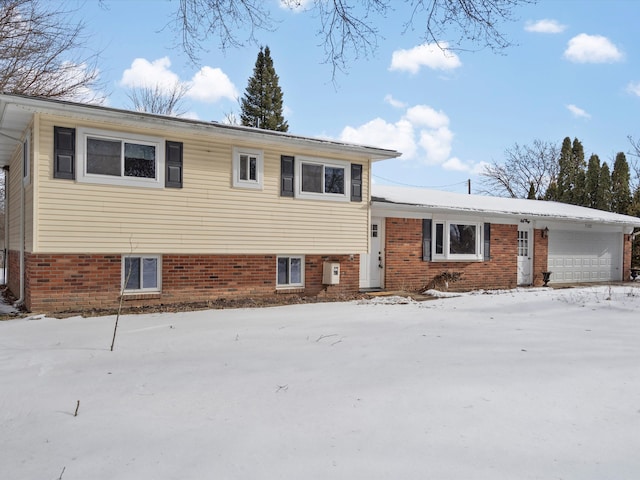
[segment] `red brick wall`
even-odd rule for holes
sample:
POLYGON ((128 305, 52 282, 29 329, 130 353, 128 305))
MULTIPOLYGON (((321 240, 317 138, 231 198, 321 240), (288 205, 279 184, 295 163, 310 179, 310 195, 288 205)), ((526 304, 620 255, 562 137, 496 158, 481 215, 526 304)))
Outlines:
MULTIPOLYGON (((125 306, 136 306, 214 301, 225 298, 267 297, 282 294, 314 296, 339 297, 357 293, 359 286, 359 255, 305 255, 305 288, 290 290, 276 290, 276 255, 162 255, 162 292, 155 294, 125 295, 125 306), (328 286, 322 284, 323 264, 326 260, 339 262, 341 270, 340 284, 328 286)), ((100 309, 112 309, 119 305, 121 282, 121 255, 77 255, 27 254, 25 259, 26 273, 26 294, 25 305, 31 311, 45 311, 49 312, 95 308, 100 309)))
POLYGON ((534 234, 533 243, 534 247, 533 270, 533 286, 539 286, 543 285, 543 275, 541 273, 548 270, 548 237, 543 238, 541 229, 535 229, 534 234))
POLYGON ((422 219, 387 218, 385 234, 385 289, 392 290, 419 291, 434 286, 434 282, 439 283, 437 278, 446 272, 462 274, 457 281, 450 281, 447 289, 460 291, 478 289, 514 288, 517 282, 517 225, 491 224, 491 260, 471 262, 422 262, 422 219))
POLYGON ((633 244, 631 235, 625 234, 623 237, 623 270, 622 281, 630 281, 631 270, 632 256, 632 248, 633 244))
POLYGON ((13 250, 9 250, 7 253, 7 274, 8 276, 5 281, 9 290, 13 293, 16 298, 19 298, 20 290, 20 252, 13 250))

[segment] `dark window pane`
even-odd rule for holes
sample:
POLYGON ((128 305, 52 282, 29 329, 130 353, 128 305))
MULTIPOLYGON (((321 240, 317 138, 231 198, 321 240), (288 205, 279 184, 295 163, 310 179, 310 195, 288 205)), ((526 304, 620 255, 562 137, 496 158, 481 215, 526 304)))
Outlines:
POLYGON ((476 254, 476 225, 454 224, 450 224, 450 254, 476 254))
POLYGON ((334 167, 325 166, 325 193, 329 193, 344 194, 344 168, 334 167))
POLYGON ((302 265, 301 258, 290 258, 290 284, 302 284, 302 265))
POLYGON ((435 254, 444 254, 444 249, 443 247, 444 243, 444 237, 443 233, 444 229, 444 224, 439 223, 435 225, 436 230, 435 235, 435 254))
POLYGON ((278 258, 278 262, 277 281, 278 285, 285 285, 289 284, 289 259, 285 257, 281 258, 278 258))
POLYGON ((142 270, 143 274, 142 288, 158 288, 157 275, 157 258, 143 258, 143 266, 142 270))
POLYGON ((302 164, 302 191, 305 192, 322 193, 322 173, 323 167, 320 165, 302 164))
POLYGON ((125 143, 125 176, 144 178, 156 178, 155 147, 150 145, 144 145, 125 143))
POLYGON ((102 139, 87 138, 87 173, 92 174, 117 176, 121 175, 121 141, 106 140, 102 139))
POLYGON ((140 289, 140 257, 130 257, 125 259, 125 268, 124 275, 125 285, 125 289, 130 290, 135 290, 140 289))
POLYGON ((250 157, 249 160, 249 180, 256 181, 257 181, 257 161, 256 157, 250 157))
POLYGON ((240 155, 240 180, 248 180, 248 175, 247 171, 248 171, 247 165, 248 157, 247 155, 240 155))

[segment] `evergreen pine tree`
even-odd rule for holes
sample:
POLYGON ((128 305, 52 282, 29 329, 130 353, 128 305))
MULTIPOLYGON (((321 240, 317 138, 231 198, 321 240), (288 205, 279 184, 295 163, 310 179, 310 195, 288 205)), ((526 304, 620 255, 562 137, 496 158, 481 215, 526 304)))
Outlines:
POLYGON ((571 166, 571 158, 572 154, 571 147, 571 140, 569 137, 565 137, 562 144, 559 162, 559 167, 558 176, 556 184, 556 200, 559 201, 566 202, 570 196, 572 187, 571 166))
POLYGON ((544 200, 551 201, 559 201, 558 190, 557 184, 556 181, 551 181, 543 197, 544 200))
POLYGON ((253 76, 248 80, 248 84, 241 102, 241 124, 268 130, 288 132, 288 124, 283 115, 283 94, 279 84, 279 78, 275 71, 270 53, 270 48, 266 46, 260 48, 253 72, 253 76))
POLYGON ((629 169, 625 154, 621 152, 616 155, 613 170, 611 177, 612 199, 612 211, 621 214, 628 214, 631 206, 630 176, 629 169))
POLYGON ((566 137, 563 142, 559 161, 558 186, 558 197, 561 202, 581 205, 585 203, 585 185, 586 181, 585 174, 586 163, 584 159, 584 151, 581 143, 576 137, 572 144, 570 138, 566 137))
POLYGON ((598 185, 598 193, 596 197, 596 204, 595 208, 606 211, 611 211, 611 197, 612 199, 611 180, 610 170, 607 163, 604 161, 600 169, 600 175, 598 185))
POLYGON ((585 195, 586 199, 585 206, 592 208, 598 208, 598 193, 600 174, 600 160, 597 155, 593 154, 590 158, 588 163, 586 175, 585 195))
POLYGON ((527 198, 530 199, 536 199, 536 195, 535 188, 533 182, 530 182, 530 187, 529 189, 527 198))

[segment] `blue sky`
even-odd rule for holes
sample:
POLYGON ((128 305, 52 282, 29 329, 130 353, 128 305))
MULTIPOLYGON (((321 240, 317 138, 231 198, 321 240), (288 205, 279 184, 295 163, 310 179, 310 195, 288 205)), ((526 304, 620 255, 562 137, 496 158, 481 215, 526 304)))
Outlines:
POLYGON ((593 153, 611 165, 617 152, 631 150, 627 136, 640 139, 640 45, 636 34, 640 3, 635 0, 541 0, 537 4, 515 8, 516 21, 501 26, 501 30, 515 44, 498 55, 490 50, 445 52, 424 43, 418 30, 400 33, 407 13, 402 6, 379 26, 383 37, 373 57, 353 59, 346 74, 338 72, 334 80, 315 32, 318 28, 314 16, 281 8, 278 0, 271 0, 278 28, 272 32, 256 32, 258 43, 222 51, 214 39, 197 66, 192 64, 175 44, 174 34, 164 27, 178 0, 90 0, 82 4, 78 13, 85 21, 90 48, 101 51, 100 78, 108 107, 132 108, 126 94, 128 87, 154 83, 186 82, 190 89, 182 104, 190 117, 221 122, 229 112, 240 113, 236 98, 244 93, 260 45, 268 45, 280 80, 290 133, 398 149, 403 157, 374 164, 374 181, 380 184, 421 186, 465 193, 469 178, 474 192, 478 189, 483 164, 504 161, 504 151, 515 144, 528 145, 536 139, 560 143, 565 136, 581 139, 587 157, 593 153))

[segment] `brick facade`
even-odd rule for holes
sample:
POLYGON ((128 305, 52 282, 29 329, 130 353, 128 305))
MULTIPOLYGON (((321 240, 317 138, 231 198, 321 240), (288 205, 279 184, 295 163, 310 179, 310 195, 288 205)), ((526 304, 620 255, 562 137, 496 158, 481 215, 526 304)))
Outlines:
POLYGON ((622 277, 623 281, 629 281, 631 276, 632 257, 633 243, 632 239, 632 235, 625 234, 623 240, 623 273, 622 277))
MULTIPOLYGON (((357 293, 359 288, 359 255, 305 255, 305 288, 276 291, 276 255, 162 255, 162 285, 161 292, 125 295, 125 306, 139 306, 217 301, 222 298, 268 297, 283 294, 305 296, 320 296, 338 298, 357 293), (322 285, 323 265, 325 261, 340 262, 340 281, 339 285, 322 285)), ((112 309, 118 307, 120 298, 122 257, 118 254, 110 255, 26 254, 25 259, 25 305, 28 310, 53 312, 94 308, 99 309, 112 309)), ((18 272, 19 268, 14 268, 10 271, 18 272)))
POLYGON ((476 289, 501 289, 514 288, 517 283, 517 225, 491 224, 491 261, 422 261, 422 219, 387 218, 385 226, 385 289, 390 290, 419 291, 432 288, 462 291, 476 289))
POLYGON ((542 272, 548 271, 548 237, 543 235, 543 230, 538 229, 534 231, 533 246, 534 246, 533 269, 533 286, 542 286, 544 282, 542 272))

